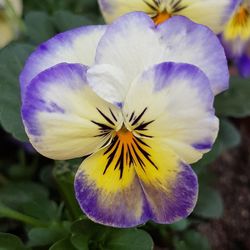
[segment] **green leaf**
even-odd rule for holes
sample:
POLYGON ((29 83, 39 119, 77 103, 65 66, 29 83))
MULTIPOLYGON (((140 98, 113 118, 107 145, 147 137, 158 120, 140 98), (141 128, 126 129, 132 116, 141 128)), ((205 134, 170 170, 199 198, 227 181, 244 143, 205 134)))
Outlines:
POLYGON ((18 183, 10 183, 2 188, 0 194, 0 199, 2 204, 6 207, 19 212, 34 219, 41 221, 42 224, 46 224, 51 223, 54 221, 59 220, 60 214, 60 210, 56 203, 48 199, 48 193, 47 189, 40 185, 35 183, 30 182, 26 182, 18 183))
POLYGON ((52 21, 48 14, 44 12, 34 11, 28 13, 25 17, 25 22, 27 30, 26 31, 27 35, 31 42, 35 43, 33 44, 38 44, 43 42, 54 36, 55 32, 55 29, 52 21))
POLYGON ((84 250, 88 245, 89 249, 104 250, 102 249, 109 250, 149 250, 153 249, 153 242, 149 234, 143 230, 135 229, 116 229, 96 224, 88 220, 79 220, 72 225, 71 230, 73 235, 71 239, 72 242, 77 249, 83 250, 79 247, 81 243, 85 246, 84 250))
POLYGON ((175 250, 211 250, 211 247, 206 237, 202 236, 200 233, 193 231, 190 231, 186 232, 181 240, 177 238, 174 239, 175 250))
POLYGON ((84 25, 91 25, 92 23, 89 19, 83 16, 74 14, 68 11, 65 11, 61 10, 56 12, 55 12, 53 16, 53 21, 55 25, 55 26, 59 32, 64 32, 64 31, 79 27, 80 27, 84 25))
POLYGON ((76 234, 71 237, 71 242, 76 249, 79 250, 89 250, 89 235, 77 234, 76 234))
POLYGON ((0 93, 1 91, 0 100, 0 122, 2 126, 6 131, 10 133, 16 138, 22 141, 27 141, 27 137, 25 133, 21 118, 20 111, 20 102, 19 75, 23 67, 25 61, 34 48, 30 45, 24 44, 14 44, 7 47, 0 51, 0 93))
POLYGON ((193 213, 204 218, 212 219, 216 219, 220 218, 223 214, 223 202, 221 196, 218 191, 212 188, 205 186, 201 186, 200 188, 198 201, 193 213))
POLYGON ((22 205, 20 210, 26 214, 35 218, 45 221, 54 221, 58 220, 60 216, 59 211, 59 209, 56 203, 53 201, 47 199, 36 197, 36 198, 29 201, 23 204, 22 205))
POLYGON ((71 239, 63 239, 65 240, 61 240, 57 242, 52 246, 48 249, 51 250, 77 250, 72 244, 70 240, 71 239))
POLYGON ((80 164, 74 164, 73 162, 65 161, 60 161, 56 162, 56 165, 53 170, 53 174, 54 178, 55 179, 60 192, 65 202, 66 207, 67 207, 72 219, 77 219, 83 214, 75 197, 74 187, 74 183, 75 173, 78 168, 80 164))
POLYGON ((190 223, 188 219, 184 219, 180 220, 180 221, 170 225, 169 226, 172 230, 177 231, 183 231, 187 229, 189 227, 190 223))
POLYGON ((112 230, 111 228, 107 227, 94 223, 91 221, 87 219, 81 219, 83 220, 79 220, 73 223, 71 227, 71 231, 73 235, 78 234, 87 235, 90 237, 88 238, 93 238, 96 240, 103 239, 102 234, 106 234, 106 232, 112 230))
POLYGON ((20 205, 24 204, 38 198, 42 200, 47 198, 49 194, 48 195, 48 190, 43 186, 40 185, 36 183, 30 182, 26 181, 28 182, 11 182, 6 185, 2 188, 1 187, 0 198, 1 202, 2 202, 7 205, 14 208, 20 207, 20 205))
POLYGON ((221 119, 220 122, 220 142, 222 150, 222 152, 230 149, 239 145, 241 141, 241 137, 239 132, 231 122, 225 119, 221 119))
POLYGON ((50 226, 52 227, 46 228, 33 228, 29 231, 28 235, 29 239, 29 246, 33 247, 36 246, 47 246, 57 241, 65 238, 69 235, 69 231, 68 227, 61 223, 59 224, 54 224, 50 226))
POLYGON ((25 247, 20 239, 14 235, 6 233, 0 233, 0 250, 27 250, 29 249, 25 247))
POLYGON ((215 103, 215 107, 216 111, 219 116, 233 117, 237 118, 249 116, 250 114, 250 80, 237 77, 231 77, 230 86, 229 90, 220 95, 216 97, 215 103))
POLYGON ((134 229, 123 229, 119 230, 113 230, 106 241, 105 248, 107 250, 152 250, 153 248, 153 243, 152 239, 149 234, 142 230, 134 229))

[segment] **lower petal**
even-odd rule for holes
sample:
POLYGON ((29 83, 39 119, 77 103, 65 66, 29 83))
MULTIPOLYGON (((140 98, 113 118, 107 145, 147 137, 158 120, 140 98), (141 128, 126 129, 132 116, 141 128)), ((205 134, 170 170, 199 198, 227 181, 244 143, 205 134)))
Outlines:
POLYGON ((82 209, 88 217, 94 221, 105 225, 117 227, 132 227, 144 223, 147 219, 149 215, 147 211, 144 195, 137 177, 134 167, 125 167, 121 178, 120 173, 120 169, 116 168, 114 161, 105 172, 105 168, 109 160, 107 155, 105 155, 105 148, 85 160, 80 167, 75 178, 75 187, 76 197, 82 209))
POLYGON ((130 136, 128 131, 128 137, 124 140, 129 144, 119 143, 114 139, 110 145, 85 160, 78 171, 75 180, 75 190, 77 199, 82 209, 88 217, 96 222, 107 225, 117 227, 130 227, 145 223, 149 220, 153 220, 160 223, 172 223, 189 215, 194 208, 197 198, 197 179, 195 174, 189 166, 184 165, 173 151, 160 142, 149 139, 146 140, 130 136))

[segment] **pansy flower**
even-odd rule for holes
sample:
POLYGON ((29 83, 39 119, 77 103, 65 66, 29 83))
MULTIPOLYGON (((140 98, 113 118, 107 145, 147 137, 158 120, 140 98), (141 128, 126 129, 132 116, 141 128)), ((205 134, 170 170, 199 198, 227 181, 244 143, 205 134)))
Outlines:
POLYGON ((0 48, 4 47, 6 45, 12 40, 15 38, 18 32, 18 22, 17 17, 21 16, 22 12, 22 1, 20 0, 9 0, 8 2, 5 0, 0 0, 0 48))
POLYGON ((238 7, 227 24, 225 29, 221 37, 229 58, 234 60, 238 66, 239 72, 243 77, 250 77, 250 0, 243 0, 238 7))
POLYGON ((99 223, 116 227, 132 227, 150 220, 160 223, 172 223, 189 215, 194 208, 197 198, 197 178, 189 164, 196 162, 211 149, 218 132, 218 120, 215 116, 213 106, 214 95, 228 88, 228 72, 226 59, 223 48, 215 35, 207 27, 196 24, 184 17, 174 17, 169 21, 157 26, 147 15, 141 12, 126 14, 109 26, 89 26, 76 29, 60 34, 39 46, 35 52, 30 56, 20 77, 22 94, 22 118, 30 141, 37 151, 49 158, 61 160, 87 156, 77 171, 75 179, 75 193, 81 208, 88 217, 99 223))
POLYGON ((211 28, 214 32, 218 33, 222 32, 223 28, 225 24, 228 20, 237 5, 240 0, 217 0, 219 1, 211 0, 98 0, 100 7, 106 22, 110 23, 111 22, 120 16, 126 13, 134 11, 142 11, 146 13, 154 20, 155 24, 159 24, 165 21, 174 16, 179 15, 184 16, 188 18, 197 23, 205 25, 211 28))

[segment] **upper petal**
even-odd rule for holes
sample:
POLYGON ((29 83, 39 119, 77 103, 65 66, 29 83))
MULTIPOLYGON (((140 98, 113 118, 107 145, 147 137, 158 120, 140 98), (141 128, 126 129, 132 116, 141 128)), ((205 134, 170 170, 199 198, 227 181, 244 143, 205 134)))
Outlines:
POLYGON ((106 26, 87 26, 68 31, 57 35, 46 42, 40 45, 31 55, 27 61, 25 66, 20 76, 20 80, 22 96, 23 98, 26 88, 33 78, 41 72, 57 64, 66 62, 67 63, 81 63, 85 65, 93 65, 97 45, 101 37, 106 29, 106 26))
POLYGON ((170 63, 164 63, 158 65, 147 71, 140 77, 133 82, 125 101, 123 109, 124 116, 126 120, 126 126, 140 137, 150 138, 159 140, 162 144, 172 148, 175 152, 184 162, 193 163, 199 160, 205 152, 210 150, 216 138, 218 131, 218 119, 214 116, 213 102, 214 98, 208 83, 208 79, 203 72, 193 65, 170 63))
POLYGON ((229 75, 224 50, 216 36, 209 29, 204 26, 196 24, 189 20, 183 17, 174 17, 160 26, 156 27, 150 18, 142 12, 136 12, 125 15, 109 26, 99 43, 97 48, 96 59, 96 64, 109 64, 118 67, 124 71, 126 78, 124 85, 128 89, 132 81, 145 70, 155 64, 168 61, 181 62, 192 64, 200 68, 208 77, 214 94, 217 94, 224 90, 228 87, 228 81, 229 75))
POLYGON ((22 116, 26 131, 31 143, 36 149, 40 153, 47 157, 54 159, 69 159, 86 155, 94 152, 105 144, 109 142, 111 132, 120 126, 122 117, 118 108, 106 102, 96 95, 88 85, 86 78, 86 67, 79 64, 67 64, 63 63, 55 66, 44 71, 34 78, 27 88, 25 97, 22 106, 22 116))

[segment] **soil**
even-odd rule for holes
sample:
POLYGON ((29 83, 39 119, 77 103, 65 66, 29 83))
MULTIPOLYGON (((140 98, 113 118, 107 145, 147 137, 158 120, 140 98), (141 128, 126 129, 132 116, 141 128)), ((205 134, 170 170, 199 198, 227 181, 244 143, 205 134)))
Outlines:
POLYGON ((236 124, 240 131, 242 136, 242 140, 241 145, 225 153, 211 166, 211 171, 218 177, 215 183, 215 187, 221 192, 224 202, 224 214, 223 218, 203 223, 199 226, 199 231, 208 237, 209 240, 212 245, 212 250, 250 250, 250 118, 237 121, 236 124))

